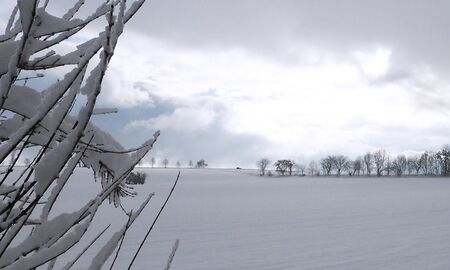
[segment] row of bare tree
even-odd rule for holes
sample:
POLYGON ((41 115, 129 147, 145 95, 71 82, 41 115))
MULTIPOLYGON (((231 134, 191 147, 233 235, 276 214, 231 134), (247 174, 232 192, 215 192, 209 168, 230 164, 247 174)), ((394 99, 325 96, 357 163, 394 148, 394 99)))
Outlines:
MULTIPOLYGON (((344 155, 329 155, 319 160, 319 162, 311 161, 308 166, 286 159, 276 161, 273 166, 278 174, 282 175, 311 175, 340 176, 344 174, 351 176, 391 176, 414 175, 431 175, 450 176, 450 146, 447 145, 437 152, 429 151, 414 155, 406 155, 402 154, 394 156, 381 149, 374 152, 369 152, 352 160, 348 157, 344 155)), ((262 158, 256 163, 261 175, 265 175, 271 161, 266 158, 262 158)))
MULTIPOLYGON (((204 159, 199 159, 195 164, 195 168, 206 168, 208 165, 204 159)), ((161 160, 161 165, 165 167, 163 168, 167 168, 169 164, 169 160, 166 158, 165 158, 161 160)), ((156 163, 156 160, 153 156, 150 160, 150 164, 153 169, 156 163)), ((190 159, 187 165, 190 168, 194 168, 194 162, 191 160, 190 159)), ((182 167, 182 163, 180 161, 176 161, 176 166, 177 168, 181 168, 182 167)))

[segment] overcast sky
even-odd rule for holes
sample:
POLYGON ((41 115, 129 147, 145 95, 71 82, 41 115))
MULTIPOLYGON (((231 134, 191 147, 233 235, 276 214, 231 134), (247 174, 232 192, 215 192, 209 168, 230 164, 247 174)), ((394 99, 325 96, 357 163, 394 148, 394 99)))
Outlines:
POLYGON ((111 63, 100 100, 101 106, 114 106, 120 109, 119 115, 97 116, 96 122, 109 131, 126 146, 137 146, 158 128, 162 132, 154 152, 147 157, 168 158, 172 166, 178 160, 185 164, 203 158, 213 167, 234 166, 253 167, 257 158, 266 157, 271 159, 288 158, 304 163, 324 155, 341 153, 353 157, 381 147, 394 154, 437 149, 450 141, 450 1, 446 0, 351 0, 233 1, 149 0, 127 26, 111 63))

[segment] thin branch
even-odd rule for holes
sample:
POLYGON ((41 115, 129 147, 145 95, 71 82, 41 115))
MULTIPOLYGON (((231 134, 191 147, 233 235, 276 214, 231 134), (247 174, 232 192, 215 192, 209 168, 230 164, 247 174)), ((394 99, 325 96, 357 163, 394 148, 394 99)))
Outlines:
POLYGON ((110 270, 112 270, 113 267, 117 259, 119 254, 125 238, 126 232, 127 232, 130 225, 131 225, 130 223, 132 215, 132 211, 131 211, 128 216, 128 220, 126 226, 127 228, 124 232, 122 236, 121 241, 116 252, 112 263, 110 267, 110 270))
POLYGON ((170 254, 166 265, 165 270, 169 270, 173 261, 177 250, 179 246, 179 239, 177 239, 174 244, 172 248, 172 250, 170 254))
POLYGON ((112 224, 109 224, 106 228, 95 237, 77 256, 74 260, 68 263, 62 270, 69 270, 78 260, 98 239, 105 233, 110 226, 112 224))
POLYGON ((137 251, 135 253, 127 269, 130 270, 134 262, 143 246, 145 242, 157 221, 160 215, 164 209, 172 194, 178 182, 180 175, 180 171, 179 171, 175 182, 165 201, 162 206, 154 220, 143 239, 140 244, 137 251))

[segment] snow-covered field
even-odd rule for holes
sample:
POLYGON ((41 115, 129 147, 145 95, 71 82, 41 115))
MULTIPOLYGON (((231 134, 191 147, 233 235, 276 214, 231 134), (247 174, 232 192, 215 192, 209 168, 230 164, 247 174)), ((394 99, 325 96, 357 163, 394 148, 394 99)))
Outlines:
MULTIPOLYGON (((174 241, 180 238, 180 245, 171 269, 343 269, 450 269, 450 179, 440 178, 389 178, 322 178, 294 177, 286 178, 268 177, 262 178, 243 171, 207 169, 203 170, 188 169, 182 170, 179 184, 137 261, 133 269, 163 269, 174 241)), ((174 181, 178 171, 170 169, 147 169, 147 184, 135 188, 141 195, 124 203, 127 208, 138 205, 149 192, 156 191, 156 196, 127 234, 123 249, 115 269, 126 269, 130 254, 134 252, 174 181)), ((99 191, 99 184, 92 181, 90 172, 79 168, 69 188, 72 193, 64 195, 64 205, 58 211, 80 205, 92 195, 99 191)), ((108 232, 113 233, 126 219, 123 213, 110 205, 101 210, 94 227, 88 234, 92 237, 107 225, 113 223, 108 232)), ((86 254, 76 269, 85 269, 92 255, 92 251, 86 254)))

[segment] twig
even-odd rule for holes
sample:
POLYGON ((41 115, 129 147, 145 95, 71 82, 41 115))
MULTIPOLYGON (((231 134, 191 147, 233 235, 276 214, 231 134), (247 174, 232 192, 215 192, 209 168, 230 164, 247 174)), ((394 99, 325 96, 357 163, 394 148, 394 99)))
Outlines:
POLYGON ((122 246, 126 233, 127 232, 130 225, 131 225, 130 223, 132 215, 132 210, 131 210, 128 216, 129 216, 128 219, 126 226, 127 229, 125 229, 124 233, 123 233, 121 241, 115 254, 115 256, 112 263, 110 267, 110 270, 112 270, 113 267, 117 259, 117 258, 122 246))
POLYGON ((110 224, 101 232, 85 247, 80 254, 78 254, 76 258, 71 262, 64 267, 63 269, 65 270, 69 270, 78 260, 97 240, 103 235, 110 226, 112 224, 110 224))
POLYGON ((170 254, 166 265, 165 270, 169 270, 174 258, 177 250, 179 246, 179 239, 177 239, 174 244, 172 248, 172 250, 170 254))
POLYGON ((179 171, 175 182, 165 201, 154 220, 140 244, 137 251, 135 253, 127 269, 130 270, 132 266, 140 251, 149 235, 157 221, 160 215, 165 207, 171 196, 178 182, 180 174, 180 171, 179 171))

